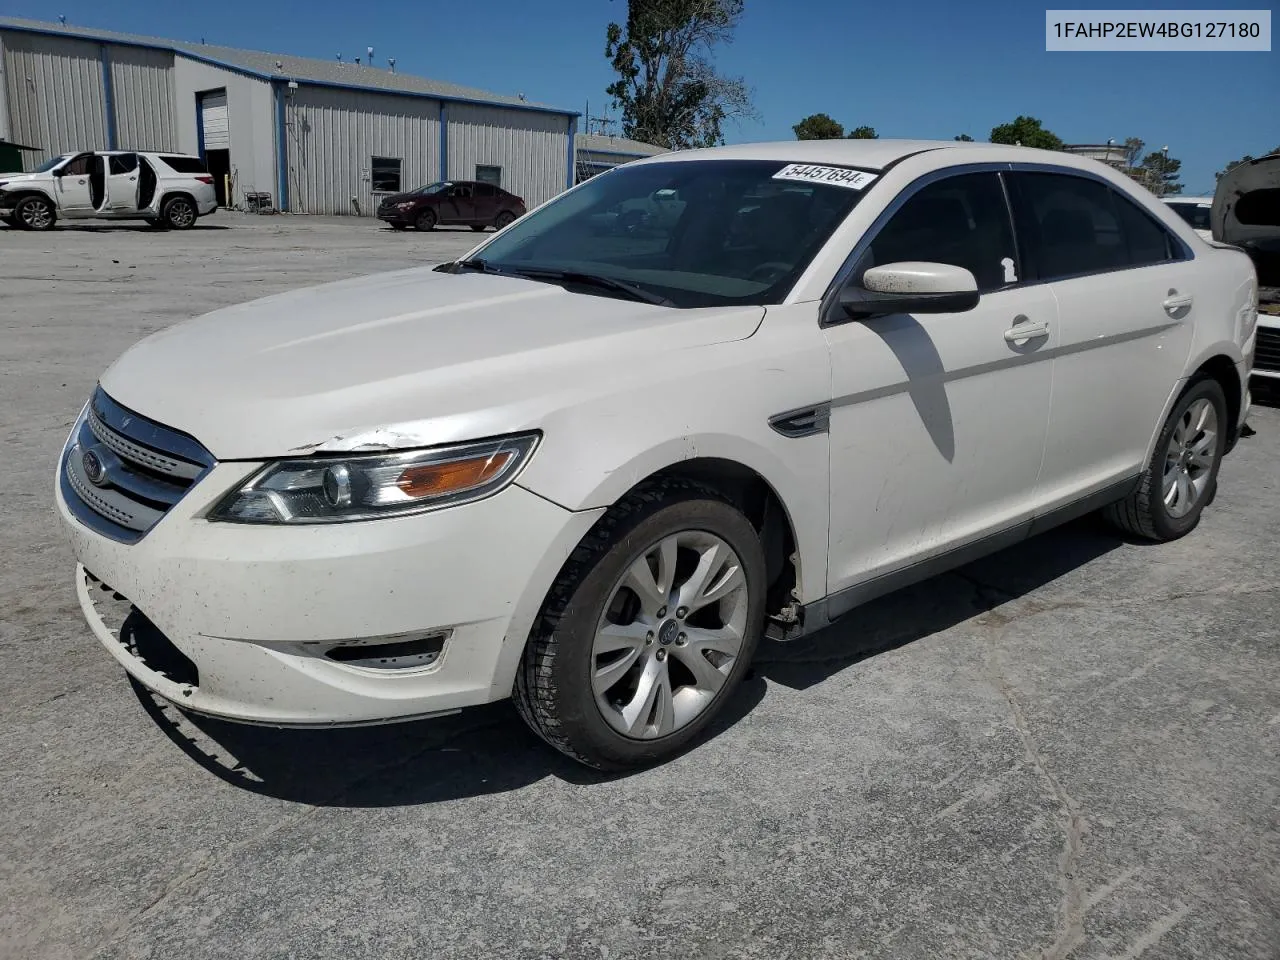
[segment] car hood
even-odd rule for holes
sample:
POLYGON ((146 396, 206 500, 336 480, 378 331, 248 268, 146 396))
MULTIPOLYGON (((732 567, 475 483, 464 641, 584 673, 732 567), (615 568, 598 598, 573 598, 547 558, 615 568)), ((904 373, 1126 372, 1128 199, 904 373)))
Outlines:
POLYGON ((764 317, 764 307, 676 309, 602 296, 568 292, 559 286, 511 277, 473 273, 453 275, 417 268, 294 291, 226 308, 175 325, 134 345, 103 374, 101 385, 120 405, 194 436, 220 459, 256 459, 325 451, 392 449, 445 443, 536 428, 544 414, 606 391, 620 373, 650 362, 659 380, 664 357, 679 351, 750 337, 764 317))
POLYGON ((379 201, 379 206, 386 206, 402 202, 426 200, 428 197, 424 195, 411 193, 402 193, 384 197, 379 201))
POLYGON ((1274 154, 1237 165, 1223 174, 1216 189, 1211 212, 1212 233, 1215 239, 1234 245, 1244 245, 1261 241, 1272 243, 1280 240, 1280 191, 1280 154, 1274 154))
POLYGON ((9 185, 18 182, 29 182, 37 180, 49 179, 49 174, 27 173, 0 173, 0 184, 9 185))

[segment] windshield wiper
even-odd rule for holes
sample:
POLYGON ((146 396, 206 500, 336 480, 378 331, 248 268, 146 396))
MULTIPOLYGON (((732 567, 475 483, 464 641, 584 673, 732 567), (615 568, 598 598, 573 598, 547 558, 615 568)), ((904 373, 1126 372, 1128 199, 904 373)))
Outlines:
POLYGON ((473 258, 469 259, 442 263, 434 269, 439 272, 457 273, 464 269, 496 274, 505 272, 481 258, 473 258))
POLYGON ((667 298, 635 284, 610 277, 582 272, 539 268, 512 268, 500 272, 535 280, 595 287, 600 289, 622 294, 630 299, 662 306, 676 306, 673 302, 667 298))

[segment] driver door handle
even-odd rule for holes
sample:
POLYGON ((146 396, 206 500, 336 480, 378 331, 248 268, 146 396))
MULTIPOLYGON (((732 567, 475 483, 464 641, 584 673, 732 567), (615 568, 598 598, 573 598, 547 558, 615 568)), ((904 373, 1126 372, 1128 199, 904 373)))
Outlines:
POLYGON ((1024 317, 1015 318, 1014 326, 1004 332, 1004 339, 1010 343, 1017 343, 1048 336, 1050 328, 1047 321, 1029 321, 1024 317))
POLYGON ((1194 298, 1190 295, 1172 295, 1163 301, 1162 305, 1166 312, 1173 313, 1183 308, 1189 307, 1193 304, 1194 298))

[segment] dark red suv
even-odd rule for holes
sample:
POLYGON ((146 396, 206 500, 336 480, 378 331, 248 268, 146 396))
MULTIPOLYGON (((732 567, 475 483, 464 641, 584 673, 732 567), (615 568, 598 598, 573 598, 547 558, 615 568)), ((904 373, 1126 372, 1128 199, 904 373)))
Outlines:
POLYGON ((527 212, 524 200, 488 182, 468 181, 444 181, 427 185, 406 193, 397 194, 382 200, 375 215, 396 229, 404 229, 411 226, 419 230, 432 230, 438 225, 466 225, 479 232, 490 226, 500 229, 527 212))

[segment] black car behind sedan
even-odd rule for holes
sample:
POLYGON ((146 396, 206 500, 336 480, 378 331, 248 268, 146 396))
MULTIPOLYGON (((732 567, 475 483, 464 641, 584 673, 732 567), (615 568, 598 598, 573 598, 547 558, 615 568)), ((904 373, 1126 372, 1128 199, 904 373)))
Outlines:
POLYGON ((490 226, 501 229, 526 212, 525 201, 491 183, 475 181, 441 181, 424 186, 412 191, 387 197, 379 205, 376 216, 398 230, 413 227, 419 230, 431 230, 440 225, 466 225, 479 232, 490 226))

